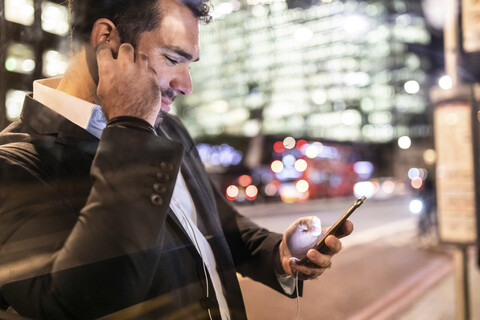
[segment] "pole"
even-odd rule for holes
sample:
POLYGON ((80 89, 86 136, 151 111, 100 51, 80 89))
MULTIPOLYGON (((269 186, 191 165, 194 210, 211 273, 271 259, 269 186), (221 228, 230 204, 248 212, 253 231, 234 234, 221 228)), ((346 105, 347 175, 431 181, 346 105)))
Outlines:
POLYGON ((452 86, 455 87, 459 82, 458 72, 459 60, 460 53, 459 50, 459 17, 458 0, 448 0, 447 5, 446 16, 446 20, 444 32, 444 40, 445 62, 445 70, 447 75, 451 78, 452 82, 452 86))
POLYGON ((468 275, 468 261, 467 246, 456 246, 454 254, 455 277, 456 299, 456 320, 470 320, 470 307, 468 275))
MULTIPOLYGON (((448 5, 446 23, 444 33, 445 67, 446 74, 450 77, 454 88, 460 85, 460 81, 458 72, 460 53, 459 20, 459 0, 448 0, 447 7, 448 5)), ((468 258, 466 250, 466 245, 457 244, 454 255, 456 298, 456 320, 470 320, 469 305, 468 274, 468 258)))

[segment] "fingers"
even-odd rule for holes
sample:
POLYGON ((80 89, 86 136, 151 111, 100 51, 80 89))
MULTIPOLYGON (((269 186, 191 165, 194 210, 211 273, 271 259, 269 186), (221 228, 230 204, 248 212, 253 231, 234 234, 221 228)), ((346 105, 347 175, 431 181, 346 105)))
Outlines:
POLYGON ((314 249, 312 249, 307 252, 307 256, 311 263, 316 267, 325 268, 331 265, 331 255, 329 255, 323 254, 314 249))
POLYGON ((338 238, 342 238, 349 235, 353 232, 354 227, 352 222, 350 220, 346 220, 342 225, 342 226, 338 231, 336 234, 337 239, 338 238))
POLYGON ((332 235, 331 235, 326 238, 325 243, 328 247, 329 249, 329 253, 327 254, 332 255, 338 253, 341 249, 342 248, 342 244, 340 240, 336 237, 332 235))
POLYGON ((329 249, 327 254, 321 253, 314 249, 309 250, 307 253, 308 263, 300 265, 298 259, 292 258, 289 261, 289 266, 293 274, 298 271, 299 275, 299 278, 304 280, 309 279, 313 279, 317 277, 322 274, 325 270, 331 267, 332 261, 332 256, 340 251, 342 247, 340 240, 334 236, 328 236, 325 242, 329 249))
POLYGON ((101 43, 97 48, 96 55, 99 68, 102 68, 106 63, 111 61, 114 60, 113 57, 112 51, 109 45, 105 43, 101 43))
POLYGON ((135 55, 135 51, 132 45, 128 43, 124 43, 120 45, 118 52, 117 60, 121 61, 130 62, 134 62, 135 55))
MULTIPOLYGON (((308 265, 297 265, 298 260, 294 258, 290 259, 289 266, 291 270, 293 275, 298 274, 299 280, 303 280, 314 279, 324 273, 327 269, 331 267, 331 260, 329 256, 323 255, 322 262, 317 265, 310 264, 308 265)), ((318 259, 315 260, 318 262, 318 259)))
POLYGON ((142 68, 140 69, 148 70, 150 71, 152 76, 157 76, 157 74, 154 68, 151 67, 149 61, 149 57, 143 52, 139 51, 135 53, 135 63, 137 64, 142 68))
POLYGON ((150 65, 148 56, 143 52, 136 52, 132 44, 124 43, 118 47, 118 52, 112 52, 111 44, 104 43, 97 46, 98 78, 97 95, 101 103, 104 113, 108 119, 118 116, 134 116, 145 120, 154 125, 161 106, 161 91, 155 71, 150 65))
POLYGON ((141 67, 148 68, 149 66, 149 59, 147 55, 142 52, 137 52, 135 58, 135 62, 139 64, 140 64, 141 67))

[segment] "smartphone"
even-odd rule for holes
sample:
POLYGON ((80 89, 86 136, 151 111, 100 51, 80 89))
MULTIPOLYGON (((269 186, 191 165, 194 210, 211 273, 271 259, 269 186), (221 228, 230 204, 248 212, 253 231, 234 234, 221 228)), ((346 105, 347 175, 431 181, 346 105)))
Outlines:
MULTIPOLYGON (((367 197, 363 196, 356 200, 353 204, 341 217, 341 218, 336 221, 334 225, 327 230, 327 231, 316 244, 313 248, 322 253, 328 253, 329 249, 325 243, 326 238, 330 235, 335 235, 338 230, 348 218, 358 207, 362 205, 366 198, 367 197)), ((304 265, 311 263, 306 256, 297 264, 304 265)))

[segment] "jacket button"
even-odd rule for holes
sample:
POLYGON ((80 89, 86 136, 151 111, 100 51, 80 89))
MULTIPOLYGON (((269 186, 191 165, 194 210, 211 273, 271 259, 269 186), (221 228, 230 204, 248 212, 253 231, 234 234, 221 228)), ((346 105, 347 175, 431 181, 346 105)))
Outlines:
POLYGON ((157 194, 152 194, 150 198, 151 201, 154 205, 159 206, 163 204, 163 200, 161 196, 157 194))
POLYGON ((160 167, 162 169, 166 171, 172 171, 174 168, 173 164, 172 164, 168 162, 161 162, 160 167))
POLYGON ((170 180, 170 176, 167 174, 162 172, 158 172, 156 175, 156 179, 161 182, 168 182, 170 180))
POLYGON ((154 183, 153 188, 153 190, 157 193, 165 193, 166 191, 166 186, 164 184, 158 183, 154 183))

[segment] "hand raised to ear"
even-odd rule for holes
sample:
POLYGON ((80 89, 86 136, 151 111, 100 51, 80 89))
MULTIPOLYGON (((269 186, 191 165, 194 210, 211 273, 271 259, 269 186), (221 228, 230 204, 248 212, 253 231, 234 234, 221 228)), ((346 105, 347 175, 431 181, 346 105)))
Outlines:
POLYGON ((110 46, 106 43, 102 43, 97 48, 96 56, 97 58, 99 81, 97 89, 97 95, 100 100, 102 108, 107 120, 120 116, 132 116, 140 118, 147 121, 153 126, 161 107, 161 91, 157 81, 157 76, 154 70, 148 66, 148 58, 145 54, 137 52, 136 55, 132 45, 124 43, 119 47, 117 58, 114 58, 110 46))

